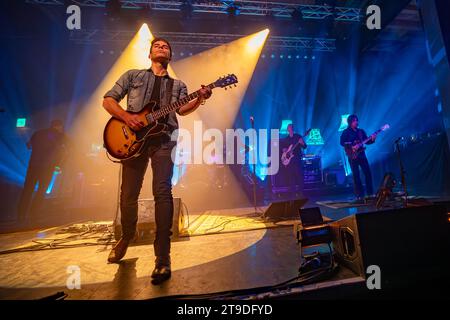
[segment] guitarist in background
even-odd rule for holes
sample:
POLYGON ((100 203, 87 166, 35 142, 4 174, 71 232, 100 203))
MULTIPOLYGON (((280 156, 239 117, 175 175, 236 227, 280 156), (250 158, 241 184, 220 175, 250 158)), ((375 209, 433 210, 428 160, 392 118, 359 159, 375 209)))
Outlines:
POLYGON ((17 210, 19 222, 26 222, 27 218, 36 218, 36 214, 40 211, 44 200, 46 191, 51 181, 55 167, 60 166, 68 154, 68 148, 70 143, 69 138, 64 131, 64 125, 62 120, 56 119, 51 122, 50 128, 42 129, 35 132, 27 143, 27 148, 32 150, 28 166, 23 190, 21 194, 17 210), (33 195, 37 183, 38 185, 37 192, 33 195))
POLYGON ((284 152, 288 150, 291 145, 296 147, 291 150, 293 156, 290 160, 288 166, 281 165, 279 169, 283 171, 282 173, 286 186, 290 187, 291 191, 295 194, 298 190, 301 194, 303 191, 303 170, 301 162, 303 151, 307 146, 303 138, 300 134, 294 133, 294 128, 292 123, 287 126, 288 136, 280 141, 280 149, 284 152))
MULTIPOLYGON (((120 201, 122 233, 122 237, 113 248, 108 258, 109 263, 117 263, 124 257, 130 242, 135 236, 136 226, 138 218, 138 197, 141 189, 148 163, 150 158, 153 174, 153 179, 152 183, 155 202, 155 212, 156 232, 154 244, 155 262, 155 267, 152 273, 153 284, 157 284, 171 277, 170 242, 173 212, 172 183, 173 163, 171 157, 171 152, 176 143, 170 140, 171 133, 178 128, 177 115, 173 112, 161 120, 167 124, 169 129, 157 138, 149 141, 145 151, 137 157, 122 162, 122 179, 120 201)), ((168 41, 162 38, 155 38, 151 43, 149 58, 152 62, 151 68, 142 70, 130 70, 121 76, 110 91, 104 95, 103 107, 113 116, 123 121, 134 130, 142 129, 144 125, 135 114, 127 112, 139 112, 151 101, 155 101, 161 105, 173 103, 187 96, 187 87, 182 81, 171 78, 168 74, 167 69, 172 56, 172 50, 168 41), (126 112, 118 103, 127 95, 127 105, 126 112)), ((192 112, 211 96, 211 90, 203 85, 199 92, 200 97, 177 109, 177 113, 183 116, 192 112)))
MULTIPOLYGON (((364 196, 364 192, 360 176, 359 168, 360 166, 365 176, 366 190, 368 196, 373 195, 372 177, 370 168, 363 146, 361 149, 357 156, 353 160, 350 156, 348 159, 352 170, 354 186, 354 191, 357 201, 362 201, 364 196)), ((350 148, 356 143, 366 140, 368 137, 366 133, 363 129, 358 128, 358 117, 355 115, 351 115, 347 118, 348 128, 343 131, 340 138, 340 144, 345 148, 350 148)), ((375 134, 370 137, 371 139, 365 144, 373 144, 376 138, 375 134)))

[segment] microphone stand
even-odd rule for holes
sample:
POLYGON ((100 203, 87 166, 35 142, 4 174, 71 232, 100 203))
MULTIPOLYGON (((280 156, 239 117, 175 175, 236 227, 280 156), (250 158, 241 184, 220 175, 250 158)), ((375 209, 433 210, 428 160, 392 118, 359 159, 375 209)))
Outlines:
MULTIPOLYGON (((253 182, 253 201, 255 213, 256 214, 258 213, 257 209, 256 190, 257 177, 256 176, 256 156, 255 154, 256 148, 254 144, 253 149, 253 161, 254 159, 253 168, 253 176, 252 174, 253 182)), ((251 125, 254 133, 254 118, 252 117, 250 117, 251 125)), ((257 142, 255 138, 255 140, 255 145, 257 142)))
POLYGON ((404 207, 406 208, 408 205, 408 197, 406 181, 406 175, 405 177, 406 172, 404 169, 403 162, 401 158, 401 154, 399 144, 399 140, 401 139, 397 139, 395 142, 398 159, 400 167, 401 181, 403 187, 404 195, 404 207))

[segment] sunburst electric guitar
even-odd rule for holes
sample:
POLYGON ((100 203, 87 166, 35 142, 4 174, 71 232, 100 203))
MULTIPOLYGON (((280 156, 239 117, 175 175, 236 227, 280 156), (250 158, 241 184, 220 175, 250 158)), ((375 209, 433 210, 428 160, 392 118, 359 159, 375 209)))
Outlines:
MULTIPOLYGON (((145 106, 142 111, 135 113, 145 125, 142 129, 136 131, 129 127, 126 123, 119 119, 112 117, 106 124, 103 135, 104 145, 109 155, 119 160, 126 160, 138 156, 144 147, 146 141, 160 135, 164 131, 167 129, 167 124, 161 121, 164 117, 191 101, 199 97, 199 90, 190 94, 186 97, 172 104, 160 107, 158 103, 152 101, 145 106)), ((219 78, 208 86, 211 90, 218 87, 227 89, 238 82, 237 77, 233 74, 219 78)))
POLYGON ((350 144, 344 147, 344 149, 349 159, 353 160, 357 159, 359 154, 365 149, 363 146, 373 138, 370 137, 375 136, 375 138, 378 134, 389 129, 390 128, 389 124, 385 124, 385 125, 373 133, 373 134, 363 141, 361 141, 357 140, 350 144))

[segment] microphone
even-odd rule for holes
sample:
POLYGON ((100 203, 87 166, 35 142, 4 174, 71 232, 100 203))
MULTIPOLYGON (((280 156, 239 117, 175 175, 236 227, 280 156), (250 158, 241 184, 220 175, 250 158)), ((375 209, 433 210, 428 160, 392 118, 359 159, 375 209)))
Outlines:
POLYGON ((398 143, 399 141, 403 139, 403 137, 400 137, 396 139, 394 143, 398 143))

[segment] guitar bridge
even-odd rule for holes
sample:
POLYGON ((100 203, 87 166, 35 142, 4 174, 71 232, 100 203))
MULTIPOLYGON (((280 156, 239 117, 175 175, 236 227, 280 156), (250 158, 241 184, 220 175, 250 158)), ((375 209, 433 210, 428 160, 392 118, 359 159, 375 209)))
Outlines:
POLYGON ((129 139, 128 133, 125 126, 122 126, 122 130, 124 135, 127 140, 129 139))

